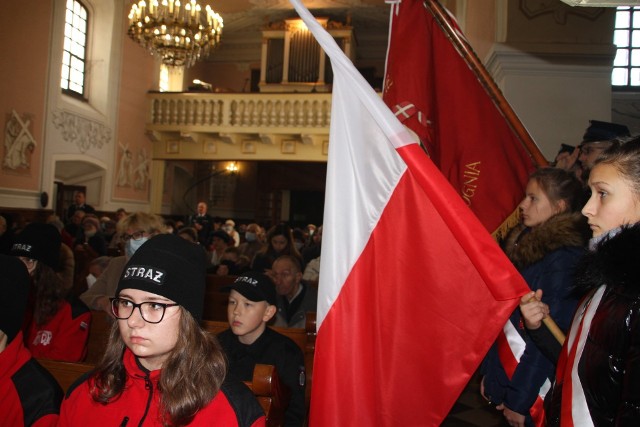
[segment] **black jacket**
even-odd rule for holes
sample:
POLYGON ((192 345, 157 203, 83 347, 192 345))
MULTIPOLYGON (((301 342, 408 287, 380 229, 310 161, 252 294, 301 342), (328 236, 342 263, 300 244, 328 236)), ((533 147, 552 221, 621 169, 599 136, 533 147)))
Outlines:
POLYGON ((265 364, 274 365, 281 380, 291 391, 291 399, 285 414, 285 427, 298 427, 303 425, 305 417, 305 384, 304 357, 299 347, 289 338, 267 327, 257 340, 250 345, 240 343, 237 336, 229 329, 218 335, 218 339, 226 354, 229 362, 229 372, 238 379, 244 381, 250 381, 253 375, 253 371, 256 364, 265 364))
MULTIPOLYGON (((578 364, 578 373, 585 397, 594 426, 640 426, 640 223, 622 230, 615 236, 601 242, 595 251, 585 256, 578 267, 577 287, 588 299, 602 284, 607 286, 595 313, 583 352, 578 364)), ((563 383, 556 383, 545 399, 547 426, 558 426, 560 421, 560 408, 563 383)))

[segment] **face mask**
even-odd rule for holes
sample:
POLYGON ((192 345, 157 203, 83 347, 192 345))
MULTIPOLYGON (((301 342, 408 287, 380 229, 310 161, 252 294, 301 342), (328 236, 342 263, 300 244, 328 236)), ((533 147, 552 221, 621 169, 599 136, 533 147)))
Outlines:
POLYGON ((138 240, 130 239, 126 242, 125 249, 126 255, 128 259, 131 258, 138 248, 139 249, 149 238, 147 237, 143 237, 138 240))
POLYGON ((248 232, 245 233, 245 238, 247 242, 253 242, 257 240, 257 236, 256 233, 248 232))
POLYGON ((97 279, 93 274, 90 274, 86 276, 86 280, 88 288, 89 288, 95 283, 97 279))
POLYGON ((85 237, 89 238, 93 237, 96 233, 96 231, 95 229, 91 229, 93 230, 84 231, 85 237))

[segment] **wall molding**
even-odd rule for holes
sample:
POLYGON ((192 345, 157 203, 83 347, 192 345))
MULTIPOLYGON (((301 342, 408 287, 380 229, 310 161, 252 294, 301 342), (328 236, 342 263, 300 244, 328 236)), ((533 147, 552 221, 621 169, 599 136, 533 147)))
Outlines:
POLYGON ((52 123, 61 133, 64 140, 77 146, 81 153, 84 153, 93 147, 100 149, 105 145, 110 143, 112 136, 112 130, 103 124, 65 111, 58 110, 53 112, 52 119, 52 123))

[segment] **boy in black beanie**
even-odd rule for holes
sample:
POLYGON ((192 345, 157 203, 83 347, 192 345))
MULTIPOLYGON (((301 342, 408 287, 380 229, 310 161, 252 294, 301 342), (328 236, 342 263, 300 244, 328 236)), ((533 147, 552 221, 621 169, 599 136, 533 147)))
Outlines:
POLYGON ((265 274, 257 272, 248 272, 239 276, 232 285, 224 288, 230 292, 227 316, 230 328, 219 334, 218 338, 227 356, 230 372, 241 380, 250 381, 256 364, 265 364, 274 365, 279 377, 291 392, 291 398, 285 413, 284 427, 298 427, 304 425, 305 415, 305 370, 303 353, 294 341, 266 326, 277 312, 275 286, 265 274))
POLYGON ((27 303, 29 284, 29 276, 26 268, 21 261, 14 257, 0 255, 0 269, 2 273, 0 285, 3 290, 3 296, 0 300, 0 388, 3 392, 0 402, 0 426, 56 426, 62 395, 62 391, 54 378, 34 360, 29 350, 24 347, 21 328, 27 303))

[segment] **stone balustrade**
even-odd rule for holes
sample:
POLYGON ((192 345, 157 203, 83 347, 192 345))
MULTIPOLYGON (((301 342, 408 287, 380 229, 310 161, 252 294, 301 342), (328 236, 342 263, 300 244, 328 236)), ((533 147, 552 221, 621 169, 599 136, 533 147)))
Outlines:
POLYGON ((328 134, 330 122, 331 93, 271 93, 267 94, 253 93, 161 93, 153 92, 148 94, 150 113, 146 128, 151 131, 164 131, 226 133, 250 133, 305 134, 328 134))

